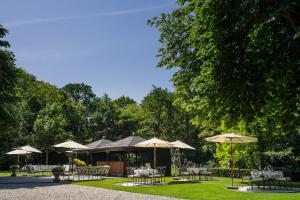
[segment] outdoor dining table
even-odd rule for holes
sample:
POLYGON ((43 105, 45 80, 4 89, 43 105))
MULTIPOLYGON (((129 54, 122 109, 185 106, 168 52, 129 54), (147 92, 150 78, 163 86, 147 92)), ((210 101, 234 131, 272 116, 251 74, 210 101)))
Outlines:
MULTIPOLYGON (((189 175, 194 180, 196 180, 196 176, 200 177, 199 178, 199 180, 201 179, 201 175, 206 176, 211 176, 211 172, 208 172, 208 169, 204 167, 189 167, 188 166, 187 171, 189 175)), ((207 181, 207 178, 206 179, 207 181)))
POLYGON ((200 174, 202 170, 202 168, 194 167, 190 167, 186 169, 188 170, 187 171, 189 175, 190 175, 193 180, 195 180, 197 175, 199 176, 199 180, 200 178, 200 174))
POLYGON ((154 179, 153 181, 154 175, 158 174, 158 170, 157 169, 153 169, 149 168, 151 169, 138 169, 134 170, 134 174, 137 176, 139 176, 142 180, 143 184, 147 184, 150 178, 151 183, 154 183, 154 179))

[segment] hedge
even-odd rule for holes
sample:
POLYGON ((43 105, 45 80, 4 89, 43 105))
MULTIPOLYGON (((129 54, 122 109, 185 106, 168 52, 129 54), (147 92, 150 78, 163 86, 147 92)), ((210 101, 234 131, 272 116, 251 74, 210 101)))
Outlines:
MULTIPOLYGON (((231 169, 217 168, 212 168, 211 170, 213 174, 213 176, 227 177, 231 177, 231 169)), ((254 170, 255 169, 239 169, 235 168, 234 170, 233 168, 233 173, 235 178, 241 178, 245 176, 250 176, 250 172, 254 170)), ((284 172, 285 176, 290 177, 291 177, 292 181, 300 181, 300 172, 296 171, 292 172, 284 172)))
MULTIPOLYGON (((232 170, 231 169, 217 168, 212 168, 211 170, 213 174, 213 176, 227 177, 231 177, 232 170)), ((233 169, 233 173, 235 178, 240 178, 244 176, 250 176, 250 172, 254 170, 252 169, 233 169)))

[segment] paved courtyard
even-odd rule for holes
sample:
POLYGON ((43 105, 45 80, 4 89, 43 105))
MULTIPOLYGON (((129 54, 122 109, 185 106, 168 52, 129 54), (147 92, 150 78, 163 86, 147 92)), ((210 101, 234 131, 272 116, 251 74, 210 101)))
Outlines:
POLYGON ((67 184, 40 183, 20 183, 18 184, 0 184, 0 200, 37 200, 41 199, 46 200, 92 200, 96 199, 103 200, 171 200, 172 198, 150 195, 139 194, 120 191, 111 190, 99 188, 82 186, 67 184))

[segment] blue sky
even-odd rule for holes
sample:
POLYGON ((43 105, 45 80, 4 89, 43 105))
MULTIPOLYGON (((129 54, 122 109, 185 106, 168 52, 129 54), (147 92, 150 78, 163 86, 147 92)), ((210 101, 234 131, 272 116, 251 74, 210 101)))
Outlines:
POLYGON ((37 79, 46 81, 61 87, 68 83, 83 82, 92 86, 95 93, 100 96, 107 92, 113 99, 123 95, 127 95, 139 101, 152 89, 152 85, 160 86, 172 90, 172 84, 169 80, 174 72, 156 67, 158 60, 155 56, 160 45, 158 41, 160 33, 154 28, 150 28, 145 21, 155 16, 159 16, 163 12, 169 12, 176 8, 175 0, 56 0, 28 0, 24 1, 16 0, 1 0, 0 23, 5 25, 9 32, 7 39, 11 44, 11 50, 16 54, 17 65, 25 69, 37 77, 37 79))

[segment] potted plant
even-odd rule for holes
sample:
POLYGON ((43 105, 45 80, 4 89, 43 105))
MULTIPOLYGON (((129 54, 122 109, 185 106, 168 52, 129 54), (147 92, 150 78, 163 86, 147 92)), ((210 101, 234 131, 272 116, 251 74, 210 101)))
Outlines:
POLYGON ((60 175, 64 172, 64 170, 62 166, 56 166, 58 167, 54 167, 52 170, 52 173, 54 177, 53 182, 60 182, 60 177, 59 179, 60 175))
POLYGON ((14 177, 16 176, 16 172, 18 172, 20 167, 19 165, 11 165, 10 168, 11 172, 11 176, 14 177))

